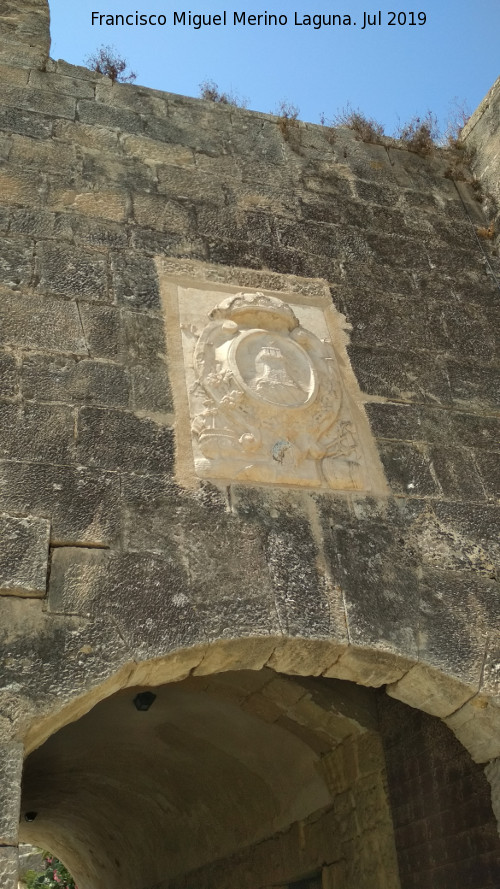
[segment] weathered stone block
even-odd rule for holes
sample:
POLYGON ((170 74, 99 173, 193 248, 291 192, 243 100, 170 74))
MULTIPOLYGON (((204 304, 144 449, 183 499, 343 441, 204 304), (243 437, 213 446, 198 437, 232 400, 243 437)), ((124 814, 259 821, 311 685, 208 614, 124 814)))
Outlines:
POLYGON ((484 488, 470 451, 463 449, 433 446, 428 449, 429 456, 435 476, 443 493, 447 498, 463 500, 485 500, 484 488))
POLYGON ((379 438, 412 441, 431 441, 450 443, 453 437, 452 428, 452 419, 447 411, 440 409, 421 406, 385 403, 373 403, 365 405, 375 435, 379 438))
POLYGON ((431 366, 422 366, 422 358, 418 353, 394 351, 386 348, 360 347, 352 346, 348 349, 353 368, 361 388, 366 393, 406 402, 451 403, 451 392, 445 366, 437 360, 433 360, 431 366))
POLYGON ((0 886, 4 889, 18 889, 18 846, 0 846, 0 886))
POLYGON ((87 303, 82 303, 79 307, 80 316, 83 328, 86 344, 88 348, 88 354, 94 358, 103 358, 117 361, 120 351, 120 344, 122 337, 122 324, 121 313, 116 308, 87 303))
POLYGON ((192 600, 185 568, 160 555, 128 553, 123 554, 95 553, 78 549, 65 548, 54 552, 50 583, 49 601, 51 610, 87 614, 108 614, 116 623, 130 653, 140 659, 159 656, 170 651, 206 641, 205 615, 199 615, 192 600))
POLYGON ((37 249, 37 260, 40 282, 39 287, 42 291, 69 297, 73 297, 104 302, 110 301, 108 291, 106 259, 99 251, 50 242, 41 242, 37 249))
POLYGON ((495 564, 499 564, 500 556, 500 542, 498 538, 498 527, 500 516, 500 508, 475 504, 468 504, 436 503, 433 507, 442 529, 449 535, 458 554, 462 552, 463 563, 461 567, 474 567, 491 576, 495 573, 495 564))
POLYGON ((18 841, 19 813, 21 789, 21 781, 23 762, 23 747, 19 742, 14 741, 0 744, 0 772, 1 776, 0 785, 0 856, 3 846, 15 845, 18 841))
POLYGON ((446 363, 453 399, 459 406, 474 409, 500 409, 500 372, 497 368, 480 365, 473 365, 459 364, 450 361, 446 363))
POLYGON ((179 198, 199 200, 199 195, 203 194, 205 200, 209 200, 214 204, 224 205, 224 193, 220 183, 207 181, 207 177, 199 170, 160 164, 158 168, 158 192, 163 195, 179 198))
POLYGON ((359 646, 349 645, 336 662, 322 674, 326 677, 345 680, 370 687, 378 687, 396 681, 412 666, 412 661, 379 649, 375 653, 371 650, 359 646))
POLYGON ((24 206, 39 206, 44 190, 44 184, 40 177, 35 171, 24 172, 16 168, 8 167, 3 161, 0 167, 0 192, 2 203, 24 206))
POLYGON ((38 47, 31 47, 26 44, 12 39, 7 41, 2 34, 2 43, 0 46, 0 63, 10 65, 19 65, 20 67, 29 68, 33 67, 42 69, 47 62, 48 48, 45 50, 38 47))
POLYGON ((22 459, 51 462, 57 464, 72 463, 74 455, 74 418, 71 409, 62 405, 0 404, 0 458, 22 459))
POLYGON ((2 238, 0 244, 0 282, 11 288, 16 289, 21 285, 29 283, 32 271, 33 246, 22 239, 16 240, 8 238, 2 238))
POLYGON ((22 393, 25 398, 38 401, 57 401, 69 403, 77 403, 86 402, 128 407, 130 398, 130 384, 126 370, 121 365, 94 361, 85 359, 79 360, 67 357, 49 357, 36 355, 24 358, 21 376, 22 393))
MULTIPOLYGON (((471 303, 462 304, 458 313, 455 306, 439 303, 438 310, 440 325, 435 327, 434 340, 439 349, 447 352, 450 357, 456 356, 459 360, 477 360, 477 356, 481 356, 481 361, 495 360, 496 353, 495 344, 495 335, 488 322, 487 314, 483 308, 471 303)), ((470 266, 476 264, 471 260, 470 266)), ((483 385, 487 385, 487 379, 483 385)))
MULTIPOLYGON (((277 242, 283 246, 299 250, 305 253, 311 253, 332 258, 341 258, 344 250, 346 235, 340 226, 304 221, 301 226, 297 226, 289 220, 277 219, 276 224, 276 234, 277 242)), ((353 249, 368 252, 366 246, 364 248, 358 233, 347 233, 347 238, 351 235, 353 249)))
POLYGON ((144 132, 144 122, 140 115, 126 109, 93 101, 82 99, 78 101, 78 119, 83 123, 94 126, 120 130, 126 133, 140 134, 144 132))
POLYGON ((25 86, 27 85, 30 72, 28 68, 23 69, 18 67, 10 66, 5 64, 1 64, 0 76, 1 76, 3 82, 7 83, 11 83, 17 86, 25 86))
POLYGON ((81 169, 82 163, 77 154, 76 147, 63 144, 53 140, 36 140, 23 135, 14 134, 12 138, 12 147, 9 157, 9 162, 24 169, 31 168, 44 172, 53 171, 57 172, 66 169, 69 174, 77 174, 81 169))
POLYGON ((181 203, 171 200, 167 200, 163 197, 152 194, 138 194, 133 197, 134 214, 135 220, 141 225, 163 231, 178 232, 186 234, 190 231, 192 222, 192 212, 181 203))
POLYGON ((109 152, 113 153, 118 151, 118 138, 119 134, 115 131, 106 129, 101 126, 96 127, 90 124, 86 124, 79 121, 60 120, 54 120, 53 127, 53 132, 54 138, 62 140, 67 144, 80 146, 85 149, 89 149, 94 151, 109 152))
POLYGON ((417 663, 400 679, 387 687, 387 694, 413 707, 435 716, 446 717, 458 710, 474 695, 477 689, 458 680, 445 675, 423 663, 417 663))
POLYGON ((25 348, 87 355, 87 351, 77 307, 74 302, 60 300, 48 297, 20 294, 0 289, 0 344, 18 346, 25 348))
MULTIPOLYGON (((413 297, 415 296, 415 278, 420 272, 411 272, 405 268, 395 269, 388 265, 382 265, 373 258, 367 257, 360 261, 353 261, 347 255, 341 275, 339 268, 333 281, 347 286, 353 291, 358 290, 368 294, 372 290, 382 293, 413 297)), ((407 345, 410 351, 414 350, 415 345, 407 345)), ((420 323, 427 324, 426 320, 420 323)))
POLYGON ((5 105, 24 110, 35 111, 58 118, 75 119, 76 103, 74 99, 61 93, 36 89, 23 89, 13 86, 5 86, 2 92, 2 100, 5 105))
POLYGON ((173 410, 172 394, 166 364, 161 361, 136 364, 130 368, 131 388, 131 407, 135 410, 154 412, 169 412, 173 410))
POLYGON ((160 307, 160 301, 158 283, 155 265, 151 258, 133 253, 120 252, 112 254, 113 291, 118 304, 127 308, 146 311, 158 311, 160 307))
POLYGON ((319 570, 319 553, 307 516, 305 504, 300 497, 291 493, 240 486, 232 486, 232 509, 246 523, 250 523, 261 538, 280 624, 289 635, 307 638, 312 635, 327 637, 333 634, 336 640, 345 640, 343 609, 332 580, 325 572, 319 570))
POLYGON ((479 470, 485 490, 490 497, 496 498, 500 498, 500 461, 497 453, 491 453, 484 451, 477 451, 475 455, 475 463, 479 470))
POLYGON ((238 633, 235 627, 239 626, 243 635, 268 634, 271 627, 279 633, 273 601, 274 592, 267 576, 264 548, 257 532, 245 526, 227 512, 224 499, 216 488, 206 484, 197 491, 189 493, 159 477, 123 476, 124 541, 127 548, 141 552, 153 551, 168 559, 180 571, 189 565, 189 594, 207 634, 213 636, 236 637, 238 633), (256 629, 251 631, 251 616, 255 609, 256 629))
POLYGON ((182 122, 178 122, 170 113, 168 117, 149 116, 144 119, 144 132, 147 137, 161 143, 175 144, 183 146, 183 148, 198 151, 204 151, 210 154, 218 154, 221 147, 221 140, 218 135, 205 131, 200 127, 193 130, 191 127, 183 127, 182 122))
POLYGON ((447 676, 454 676, 473 687, 478 688, 484 661, 485 644, 489 632, 495 627, 500 629, 500 616, 498 610, 498 587, 492 579, 436 569, 425 569, 419 585, 420 602, 419 607, 419 656, 420 660, 435 667, 447 676))
POLYGON ((87 216, 108 219, 113 222, 122 222, 126 220, 129 212, 129 200, 125 193, 116 190, 104 190, 94 191, 86 185, 72 187, 66 182, 59 182, 55 180, 51 185, 48 203, 52 210, 65 212, 69 211, 87 216))
MULTIPOLYGON (((128 242, 127 230, 120 223, 110 219, 108 210, 101 215, 109 217, 101 220, 79 214, 81 213, 68 215, 67 220, 76 243, 81 245, 102 248, 122 248, 127 246, 128 242)), ((59 221, 62 217, 57 217, 59 221)))
POLYGON ((142 473, 170 474, 173 470, 174 450, 172 430, 147 418, 140 418, 129 412, 94 408, 81 408, 78 422, 77 441, 77 449, 78 459, 85 465, 106 469, 142 473))
POLYGON ((56 73, 44 71, 31 70, 29 82, 31 86, 38 89, 58 93, 62 95, 88 99, 94 98, 94 86, 93 81, 79 77, 63 75, 62 73, 56 73))
POLYGON ((0 595, 32 596, 44 596, 46 591, 50 526, 49 522, 38 518, 15 518, 5 514, 0 514, 0 538, 2 545, 0 552, 0 595))
POLYGON ((450 417, 453 436, 456 442, 466 447, 478 448, 493 451, 500 451, 500 418, 493 416, 480 416, 472 414, 460 413, 457 411, 452 413, 450 417))
POLYGON ((193 166, 195 161, 194 154, 191 148, 187 148, 180 144, 166 144, 155 140, 146 136, 136 136, 130 135, 122 138, 121 143, 125 152, 130 155, 151 163, 170 164, 181 166, 193 166))
POLYGON ((469 751, 473 759, 477 762, 487 762, 500 756, 500 711, 498 706, 492 705, 485 699, 479 696, 473 698, 444 720, 460 741, 469 751))
MULTIPOLYGON (((49 237, 53 236, 56 229, 56 218, 54 214, 44 209, 36 209, 25 208, 21 209, 12 209, 10 215, 10 234, 17 234, 26 235, 34 237, 49 237)), ((62 236, 63 233, 59 226, 56 232, 62 236)))
POLYGON ((53 550, 52 554, 47 603, 49 613, 88 615, 106 609, 107 604, 101 596, 101 591, 108 578, 111 554, 107 550, 88 548, 65 546, 53 550))
POLYGON ((184 234, 157 231, 152 229, 137 226, 131 229, 131 246, 137 250, 150 255, 164 255, 172 257, 187 257, 195 259, 206 259, 207 251, 204 240, 200 238, 194 238, 184 234))
POLYGON ((396 443, 392 444, 386 443, 381 446, 380 454, 388 482, 395 493, 404 493, 410 496, 435 496, 441 493, 432 474, 429 457, 422 447, 404 443, 396 443))
POLYGON ((115 107, 129 109, 148 117, 156 115, 161 118, 167 117, 167 96, 164 92, 134 84, 114 82, 109 77, 96 77, 96 102, 115 107))
POLYGON ((395 653, 411 659, 417 656, 417 620, 418 582, 417 561, 411 549, 399 535, 397 525, 381 519, 377 522, 368 519, 354 524, 346 523, 342 526, 333 527, 325 540, 325 549, 331 572, 341 591, 345 605, 349 638, 353 644, 395 653))
MULTIPOLYGON (((0 161, 7 160, 9 154, 12 146, 12 137, 6 134, 0 133, 0 161)), ((6 211, 4 207, 2 216, 6 211)))
POLYGON ((90 545, 110 545, 118 538, 120 523, 119 507, 120 487, 118 473, 103 473, 85 469, 42 464, 2 461, 0 465, 0 508, 12 513, 34 513, 51 521, 51 542, 66 545, 70 543, 86 543, 90 545))
POLYGON ((349 191, 345 194, 340 189, 335 202, 319 195, 315 198, 308 195, 306 199, 301 201, 301 211, 304 218, 317 223, 324 223, 360 226, 366 225, 366 215, 369 211, 367 205, 353 199, 349 191))
POLYGON ((140 193, 144 192, 148 193, 155 190, 157 180, 154 166, 121 154, 117 157, 108 153, 97 153, 85 152, 83 156, 83 166, 82 179, 89 184, 91 188, 108 189, 113 186, 121 191, 140 193))
POLYGON ((147 362, 164 359, 166 350, 164 324, 161 319, 138 312, 131 312, 90 304, 82 304, 79 308, 90 353, 93 357, 124 361, 133 364, 143 360, 147 362))
MULTIPOLYGON (((391 348, 398 351, 407 349, 410 353, 416 349, 432 349, 434 344, 435 328, 427 312, 409 312, 408 300, 384 294, 373 286, 366 290, 358 285, 358 288, 344 289, 340 292, 340 298, 349 322, 354 326, 351 338, 354 346, 368 346, 386 349, 391 348)), ((392 367, 392 373, 399 373, 392 367)), ((402 282, 398 281, 400 287, 402 282)))
POLYGON ((14 356, 9 353, 0 352, 0 391, 3 397, 12 398, 15 394, 17 389, 18 379, 18 372, 16 362, 14 356))
POLYGON ((85 67, 72 64, 60 59, 55 62, 55 70, 62 76, 80 80, 86 80, 94 82, 100 79, 103 76, 96 73, 96 72, 85 67))

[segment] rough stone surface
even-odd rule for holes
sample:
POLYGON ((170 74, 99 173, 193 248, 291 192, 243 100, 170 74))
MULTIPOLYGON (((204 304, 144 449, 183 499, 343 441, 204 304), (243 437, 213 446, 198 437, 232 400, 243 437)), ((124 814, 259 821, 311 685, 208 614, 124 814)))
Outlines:
MULTIPOLYGON (((480 763, 499 757, 498 604, 499 433, 498 248, 493 230, 498 116, 498 83, 467 127, 466 142, 477 150, 470 169, 460 153, 439 149, 424 157, 399 145, 363 144, 348 127, 335 132, 300 122, 288 127, 274 117, 125 84, 113 84, 93 71, 48 59, 47 0, 5 0, 0 6, 0 442, 0 508, 4 515, 0 551, 5 596, 0 597, 0 742, 24 739, 29 749, 127 683, 162 684, 194 674, 207 686, 214 672, 266 670, 388 688, 391 696, 444 719, 480 763), (312 491, 220 478, 217 485, 195 481, 179 313, 162 299, 164 277, 194 291, 260 291, 310 307, 325 293, 342 315, 342 367, 358 380, 360 414, 370 425, 387 482, 371 498, 348 489, 312 491), (484 179, 482 196, 473 175, 484 179)), ((378 885, 369 864, 381 851, 371 816, 381 799, 368 781, 358 815, 347 790, 331 820, 268 832, 267 845, 253 850, 265 873, 257 889, 323 873, 323 885, 335 889, 378 885), (329 858, 316 854, 323 829, 344 849, 329 858), (276 861, 291 855, 287 874, 276 861)), ((279 693, 255 685, 250 695, 221 682, 218 690, 268 726, 280 725, 321 757, 345 729, 334 712, 318 713, 317 701, 299 699, 278 715, 279 693)), ((460 874, 448 870, 438 889, 472 884, 466 861, 460 874)), ((0 847, 5 887, 14 882, 15 849, 0 847)), ((474 840, 479 870, 491 882, 479 841, 474 840)), ((198 810, 189 826, 193 838, 208 816, 198 810)), ((130 889, 121 871, 108 889, 130 889)), ((205 884, 225 885, 220 872, 212 871, 205 884)), ((101 889, 98 873, 79 889, 101 889)), ((398 887, 394 872, 381 885, 398 887)))
POLYGON ((51 518, 51 542, 65 545, 85 542, 89 545, 107 545, 119 537, 119 520, 120 486, 117 474, 95 471, 80 467, 55 466, 50 464, 12 461, 0 461, 0 508, 15 514, 23 514, 33 510, 37 516, 51 518))
POLYGON ((3 889, 18 889, 18 850, 17 846, 0 846, 0 884, 3 889))
POLYGON ((500 761, 496 759, 490 762, 485 768, 485 774, 491 786, 491 795, 493 810, 500 826, 500 761))
POLYGON ((484 180, 487 189, 491 191, 498 201, 500 197, 499 179, 498 175, 500 161, 495 147, 498 139, 498 110, 500 102, 500 79, 497 80, 467 123, 464 133, 464 138, 467 148, 474 153, 473 166, 476 174, 484 180))
POLYGON ((104 469, 153 474, 171 473, 173 466, 173 449, 172 430, 164 425, 151 419, 139 417, 130 412, 87 407, 81 410, 79 414, 77 437, 77 450, 78 458, 83 465, 104 469))
POLYGON ((47 297, 35 297, 28 294, 10 293, 0 290, 1 297, 0 306, 0 343, 25 350, 42 349, 48 352, 86 354, 86 347, 77 307, 74 302, 58 300, 47 297))
POLYGON ((18 835, 20 800, 20 786, 24 754, 21 744, 17 743, 0 744, 1 766, 0 799, 0 851, 2 846, 16 845, 18 839, 18 835))
POLYGON ((48 548, 50 529, 50 523, 42 519, 30 517, 26 518, 18 518, 0 513, 0 538, 2 542, 2 550, 0 554, 0 595, 35 596, 44 596, 46 591, 48 563, 48 548))
MULTIPOLYGON (((416 886, 446 886, 461 885, 466 873, 468 886, 487 889, 497 886, 500 869, 500 842, 489 800, 490 792, 482 767, 471 763, 461 744, 437 721, 414 709, 402 706, 384 696, 378 698, 381 732, 387 766, 388 789, 391 802, 402 889, 411 889, 416 886)), ((486 768, 487 775, 495 773, 491 765, 486 768)))

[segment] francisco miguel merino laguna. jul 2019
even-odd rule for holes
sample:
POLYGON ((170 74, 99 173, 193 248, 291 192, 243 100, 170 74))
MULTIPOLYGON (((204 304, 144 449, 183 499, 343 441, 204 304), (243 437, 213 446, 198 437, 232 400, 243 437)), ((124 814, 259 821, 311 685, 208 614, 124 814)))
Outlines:
POLYGON ((327 14, 294 12, 290 14, 265 12, 259 14, 249 13, 245 11, 229 11, 225 10, 220 13, 193 12, 185 11, 173 11, 169 14, 159 13, 154 14, 138 12, 126 14, 91 11, 91 25, 114 27, 118 26, 133 27, 137 26, 188 27, 198 30, 202 28, 231 26, 270 27, 300 26, 311 27, 317 30, 323 27, 343 26, 348 27, 357 27, 361 30, 371 27, 389 26, 398 27, 418 27, 426 24, 427 16, 424 11, 363 11, 356 22, 348 13, 335 13, 327 14))

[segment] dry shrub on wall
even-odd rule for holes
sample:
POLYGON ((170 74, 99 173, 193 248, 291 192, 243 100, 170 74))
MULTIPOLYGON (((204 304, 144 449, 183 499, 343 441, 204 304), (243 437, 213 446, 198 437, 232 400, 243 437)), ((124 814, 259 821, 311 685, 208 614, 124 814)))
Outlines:
MULTIPOLYGON (((383 126, 373 119, 367 116, 359 109, 354 109, 348 104, 339 110, 329 124, 330 127, 347 127, 352 130, 361 141, 375 143, 380 142, 384 136, 384 130, 383 126)), ((321 122, 324 123, 325 119, 323 115, 321 122)))
POLYGON ((403 142, 408 149, 422 155, 428 155, 433 152, 440 139, 440 132, 436 115, 429 110, 423 117, 419 116, 414 116, 411 120, 404 124, 399 126, 395 134, 396 138, 403 142))
POLYGON ((135 81, 137 76, 135 72, 125 73, 128 67, 128 62, 119 56, 115 48, 108 45, 104 45, 99 48, 91 55, 86 58, 85 63, 90 69, 110 78, 112 82, 131 83, 135 81))
POLYGON ((270 113, 277 115, 278 126, 282 134, 285 141, 290 143, 292 149, 298 151, 300 147, 300 138, 298 132, 298 124, 299 108, 286 100, 281 100, 276 109, 270 113))
POLYGON ((227 92, 221 91, 216 83, 212 80, 204 80, 199 85, 200 92, 199 97, 204 100, 219 104, 227 105, 237 108, 247 108, 248 100, 231 91, 227 92))

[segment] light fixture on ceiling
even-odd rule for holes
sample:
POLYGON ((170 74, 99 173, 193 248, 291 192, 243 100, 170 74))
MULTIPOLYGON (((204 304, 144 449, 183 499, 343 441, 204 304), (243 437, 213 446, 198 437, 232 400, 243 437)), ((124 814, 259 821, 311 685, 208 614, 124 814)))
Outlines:
POLYGON ((145 691, 137 694, 134 700, 134 705, 138 711, 147 711, 151 706, 156 699, 156 695, 149 691, 145 691))

